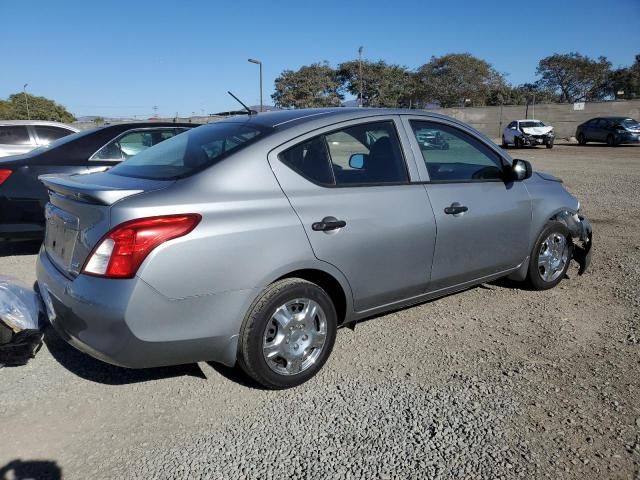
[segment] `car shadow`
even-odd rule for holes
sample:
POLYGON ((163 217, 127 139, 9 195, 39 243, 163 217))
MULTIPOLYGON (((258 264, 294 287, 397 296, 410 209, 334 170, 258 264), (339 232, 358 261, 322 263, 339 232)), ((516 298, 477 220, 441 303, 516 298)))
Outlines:
POLYGON ((23 255, 33 255, 37 254, 43 241, 39 240, 8 241, 0 240, 0 257, 23 255))
POLYGON ((191 364, 143 369, 130 369, 105 363, 81 352, 68 344, 50 326, 45 329, 44 336, 44 342, 51 354, 58 363, 72 373, 86 380, 107 385, 121 385, 145 382, 183 376, 190 376, 205 379, 204 375, 197 364, 191 364))
POLYGON ((31 460, 27 461, 19 459, 15 459, 0 468, 0 480, 25 480, 29 479, 36 480, 60 480, 62 477, 62 469, 55 461, 45 460, 31 460))

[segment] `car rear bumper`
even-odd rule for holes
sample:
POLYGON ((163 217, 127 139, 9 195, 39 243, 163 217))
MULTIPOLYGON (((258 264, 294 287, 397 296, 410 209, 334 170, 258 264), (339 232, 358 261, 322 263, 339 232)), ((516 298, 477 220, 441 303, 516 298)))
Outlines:
POLYGON ((129 368, 144 368, 214 360, 232 367, 236 360, 238 334, 246 306, 254 291, 240 291, 181 299, 168 299, 139 278, 127 279, 105 279, 82 275, 72 279, 66 277, 53 265, 45 251, 41 249, 37 263, 38 286, 51 324, 64 340, 79 350, 108 363, 129 368))

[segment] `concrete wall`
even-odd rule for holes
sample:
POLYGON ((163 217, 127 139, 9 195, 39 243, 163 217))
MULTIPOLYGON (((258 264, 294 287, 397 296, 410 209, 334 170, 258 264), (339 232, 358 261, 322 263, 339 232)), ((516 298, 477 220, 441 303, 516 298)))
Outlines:
MULTIPOLYGON (((535 114, 530 104, 528 118, 535 118, 554 126, 557 138, 569 138, 574 136, 577 125, 591 118, 599 116, 627 116, 640 120, 640 100, 633 100, 629 101, 601 102, 586 103, 583 110, 574 110, 574 104, 543 104, 535 105, 535 114)), ((469 124, 494 139, 499 139, 503 128, 512 121, 525 118, 526 106, 503 106, 456 108, 445 108, 432 111, 450 116, 469 124)))

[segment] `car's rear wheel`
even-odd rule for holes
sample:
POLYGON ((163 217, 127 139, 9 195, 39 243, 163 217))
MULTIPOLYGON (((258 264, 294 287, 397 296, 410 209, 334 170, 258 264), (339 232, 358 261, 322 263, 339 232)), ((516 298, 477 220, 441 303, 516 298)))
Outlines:
POLYGON ((311 378, 321 369, 331 353, 335 340, 337 325, 337 315, 333 304, 327 293, 317 285, 302 279, 292 278, 279 281, 266 288, 250 309, 240 331, 238 359, 241 367, 247 374, 264 387, 272 389, 280 389, 298 386, 311 378))
POLYGON ((577 139, 579 144, 581 145, 585 145, 587 142, 587 140, 583 133, 579 133, 577 139))
POLYGON ((611 134, 610 133, 607 137, 606 141, 608 146, 616 146, 616 144, 615 137, 611 134))
POLYGON ((552 221, 547 224, 539 236, 534 246, 531 254, 528 275, 528 280, 531 286, 538 290, 543 290, 555 287, 564 277, 569 266, 572 256, 573 246, 571 241, 570 232, 564 224, 556 221, 552 221))

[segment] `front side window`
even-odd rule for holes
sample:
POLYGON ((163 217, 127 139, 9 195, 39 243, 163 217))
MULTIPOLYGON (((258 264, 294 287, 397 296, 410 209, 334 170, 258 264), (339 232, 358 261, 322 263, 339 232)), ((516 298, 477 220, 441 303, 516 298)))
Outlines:
POLYGON ((498 155, 480 141, 458 129, 445 125, 432 122, 420 121, 411 121, 411 126, 421 151, 431 182, 455 182, 501 180, 503 176, 502 162, 498 155))
POLYGON ((0 144, 11 145, 31 145, 31 140, 26 126, 0 126, 0 144))
POLYGON ((220 122, 195 128, 162 142, 147 149, 114 167, 108 172, 119 175, 132 177, 167 180, 186 177, 215 164, 271 132, 272 128, 246 123, 220 122))
POLYGON ((101 160, 120 161, 125 160, 136 155, 150 147, 170 138, 177 134, 176 129, 146 129, 133 131, 120 136, 105 145, 92 156, 90 160, 101 160))
POLYGON ((39 144, 47 145, 54 141, 58 139, 74 133, 73 131, 66 129, 58 127, 42 125, 37 125, 34 127, 38 138, 39 144))

